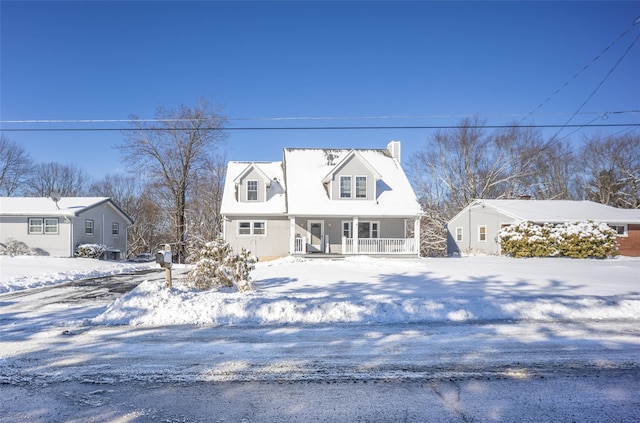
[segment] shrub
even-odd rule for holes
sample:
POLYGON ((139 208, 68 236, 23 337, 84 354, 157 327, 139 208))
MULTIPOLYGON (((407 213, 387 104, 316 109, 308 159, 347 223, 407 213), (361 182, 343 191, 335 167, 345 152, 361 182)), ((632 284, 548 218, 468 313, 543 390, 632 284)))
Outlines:
POLYGON ((108 248, 104 245, 100 244, 80 244, 77 248, 75 252, 75 257, 87 258, 91 258, 98 259, 102 258, 108 248))
POLYGON ((558 254, 558 250, 555 245, 552 225, 546 224, 543 226, 536 225, 530 222, 522 222, 522 223, 501 229, 499 233, 499 237, 502 249, 506 254, 515 257, 537 257, 554 256, 558 254))
POLYGON ((502 249, 507 254, 514 257, 537 257, 560 256, 576 258, 603 258, 613 256, 617 254, 616 232, 606 224, 589 221, 569 223, 555 226, 547 223, 542 226, 527 222, 523 222, 517 225, 506 227, 500 230, 499 237, 502 249))
POLYGON ((557 228, 558 232, 557 246, 562 256, 575 258, 604 258, 616 255, 618 254, 616 238, 617 232, 605 224, 591 221, 571 223, 562 225, 557 228))
POLYGON ((243 248, 239 254, 234 254, 230 245, 221 240, 214 241, 206 243, 199 252, 199 260, 195 263, 195 268, 188 273, 186 278, 187 282, 199 289, 205 290, 223 287, 234 287, 241 292, 249 291, 253 288, 249 272, 255 268, 256 259, 249 254, 251 253, 243 248))
POLYGON ((12 257, 20 255, 34 255, 34 251, 30 248, 29 248, 25 242, 13 239, 8 237, 4 244, 0 247, 2 255, 8 255, 12 257))

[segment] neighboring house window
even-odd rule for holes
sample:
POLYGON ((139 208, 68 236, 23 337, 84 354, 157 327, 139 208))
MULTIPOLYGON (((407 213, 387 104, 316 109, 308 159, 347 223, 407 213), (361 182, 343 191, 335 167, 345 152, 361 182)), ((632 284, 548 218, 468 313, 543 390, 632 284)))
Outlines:
POLYGON ((262 236, 266 235, 266 221, 238 221, 238 235, 240 236, 245 235, 249 235, 262 236))
POLYGON ((340 176, 340 198, 351 198, 351 176, 340 176))
POLYGON ((617 232, 617 236, 623 237, 627 237, 628 235, 627 229, 627 225, 608 225, 617 232))
POLYGON ((479 241, 483 241, 483 242, 487 240, 487 227, 484 225, 482 225, 478 227, 478 237, 479 241))
POLYGON ((31 234, 42 234, 43 232, 43 227, 44 223, 42 218, 29 218, 28 221, 28 233, 31 234))
POLYGON ((47 234, 58 234, 58 219, 56 218, 45 218, 44 221, 44 233, 47 234))
POLYGON ((58 218, 29 218, 28 223, 28 234, 58 234, 58 218))
POLYGON ((456 241, 458 242, 462 242, 463 240, 463 228, 461 227, 456 227, 456 241))
POLYGON ((360 222, 358 225, 358 238, 379 238, 379 222, 360 222))
POLYGON ((256 180, 250 180, 248 181, 247 182, 247 201, 257 201, 258 199, 258 181, 256 180))
POLYGON ((348 221, 343 221, 342 224, 342 233, 343 237, 350 238, 351 238, 351 228, 352 222, 348 221))
POLYGON ((112 236, 114 237, 118 237, 119 235, 119 223, 113 222, 112 225, 112 236))
POLYGON ((367 198, 367 177, 365 176, 356 176, 355 179, 355 184, 356 198, 367 198))
POLYGON ((85 235, 93 236, 94 234, 94 221, 90 219, 86 219, 85 222, 85 235))

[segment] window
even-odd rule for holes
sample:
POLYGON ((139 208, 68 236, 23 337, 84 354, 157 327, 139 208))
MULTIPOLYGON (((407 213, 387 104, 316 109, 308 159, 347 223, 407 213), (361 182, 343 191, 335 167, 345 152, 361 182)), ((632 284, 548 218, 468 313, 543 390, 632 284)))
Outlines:
POLYGON ((342 233, 343 237, 350 238, 351 238, 351 228, 352 222, 348 221, 343 221, 342 224, 342 233))
POLYGON ((360 222, 358 225, 358 238, 379 238, 379 222, 360 222))
POLYGON ((483 225, 478 227, 478 237, 479 241, 485 242, 487 239, 487 230, 486 226, 483 225))
POLYGON ((28 223, 28 234, 58 234, 58 218, 29 218, 28 223))
POLYGON ((238 222, 238 235, 250 235, 251 233, 251 222, 238 222))
POLYGON ((367 177, 365 176, 356 176, 355 179, 355 184, 356 198, 367 198, 367 177))
POLYGON ((93 236, 94 234, 94 221, 90 219, 86 219, 85 222, 85 235, 93 236))
POLYGON ((456 241, 459 242, 463 241, 463 228, 461 227, 456 227, 456 241))
POLYGON ((247 182, 247 201, 257 201, 258 199, 258 181, 256 180, 250 180, 248 181, 247 182))
POLYGON ((41 218, 29 218, 29 222, 28 233, 31 234, 42 234, 43 232, 43 219, 41 218))
POLYGON ((626 237, 628 236, 627 229, 627 225, 608 225, 613 229, 614 229, 619 237, 626 237))
POLYGON ((112 236, 114 237, 118 237, 119 235, 119 223, 113 222, 112 225, 112 236))
POLYGON ((266 231, 265 230, 265 222, 263 221, 259 221, 261 222, 253 222, 253 234, 256 235, 265 235, 266 231))
POLYGON ((351 176, 340 176, 340 198, 351 198, 351 176))
POLYGON ((252 235, 257 236, 262 236, 266 235, 266 221, 238 221, 238 236, 250 236, 252 235))
POLYGON ((57 234, 58 232, 58 219, 56 218, 45 218, 44 221, 44 233, 47 234, 57 234))

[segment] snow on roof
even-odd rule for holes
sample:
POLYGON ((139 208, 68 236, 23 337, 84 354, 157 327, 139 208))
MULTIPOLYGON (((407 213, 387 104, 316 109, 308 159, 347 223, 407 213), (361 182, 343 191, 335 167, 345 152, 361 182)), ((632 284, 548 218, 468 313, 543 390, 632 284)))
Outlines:
POLYGON ((110 197, 63 197, 56 203, 52 199, 45 197, 0 197, 0 215, 43 216, 41 215, 54 216, 76 216, 85 209, 110 201, 110 197))
POLYGON ((355 216, 417 216, 422 212, 414 192, 404 172, 396 159, 392 158, 387 150, 375 149, 344 150, 338 149, 285 149, 284 156, 288 194, 288 213, 292 215, 355 216), (381 176, 376 185, 377 197, 376 201, 330 201, 322 181, 347 155, 356 152, 381 176))
POLYGON ((546 222, 550 223, 571 222, 589 220, 607 223, 640 223, 640 209, 621 209, 589 201, 551 200, 477 200, 474 204, 485 204, 495 208, 518 219, 536 222, 546 222))
POLYGON ((286 214, 285 181, 282 169, 282 162, 260 162, 232 161, 227 164, 227 170, 226 179, 221 206, 221 214, 226 215, 231 214, 254 215, 281 215, 286 214), (236 179, 246 172, 252 166, 272 181, 267 193, 267 201, 263 202, 238 202, 236 192, 236 179))

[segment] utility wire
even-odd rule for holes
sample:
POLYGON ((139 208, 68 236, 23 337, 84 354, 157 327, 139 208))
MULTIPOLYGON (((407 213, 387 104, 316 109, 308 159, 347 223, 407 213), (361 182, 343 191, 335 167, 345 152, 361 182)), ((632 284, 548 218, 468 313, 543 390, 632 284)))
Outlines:
MULTIPOLYGON (((596 93, 617 67, 626 56, 640 38, 640 31, 635 38, 619 59, 618 59, 614 65, 587 98, 580 106, 574 114, 567 120, 566 124, 570 123, 575 117, 582 109, 587 103, 596 93)), ((555 139, 560 133, 564 128, 560 128, 556 134, 551 139, 555 139)), ((575 132, 574 130, 571 134, 575 132)), ((565 137, 560 140, 565 138, 565 137)))
POLYGON ((609 45, 593 59, 574 75, 561 86, 552 94, 525 116, 519 123, 521 123, 527 119, 542 107, 569 84, 576 79, 588 68, 607 52, 612 47, 621 39, 628 33, 629 33, 636 24, 640 23, 640 17, 639 17, 609 45))
MULTIPOLYGON (((378 130, 395 129, 399 130, 410 129, 458 129, 462 128, 485 129, 498 129, 518 127, 521 128, 562 128, 607 127, 640 127, 640 123, 611 123, 609 124, 543 124, 521 125, 435 125, 387 126, 311 126, 289 127, 203 127, 198 130, 243 131, 276 131, 281 130, 285 131, 306 130, 378 130)), ((189 131, 194 128, 162 127, 156 127, 134 128, 127 128, 17 128, 1 129, 0 132, 86 132, 109 131, 133 132, 138 131, 189 131)))

